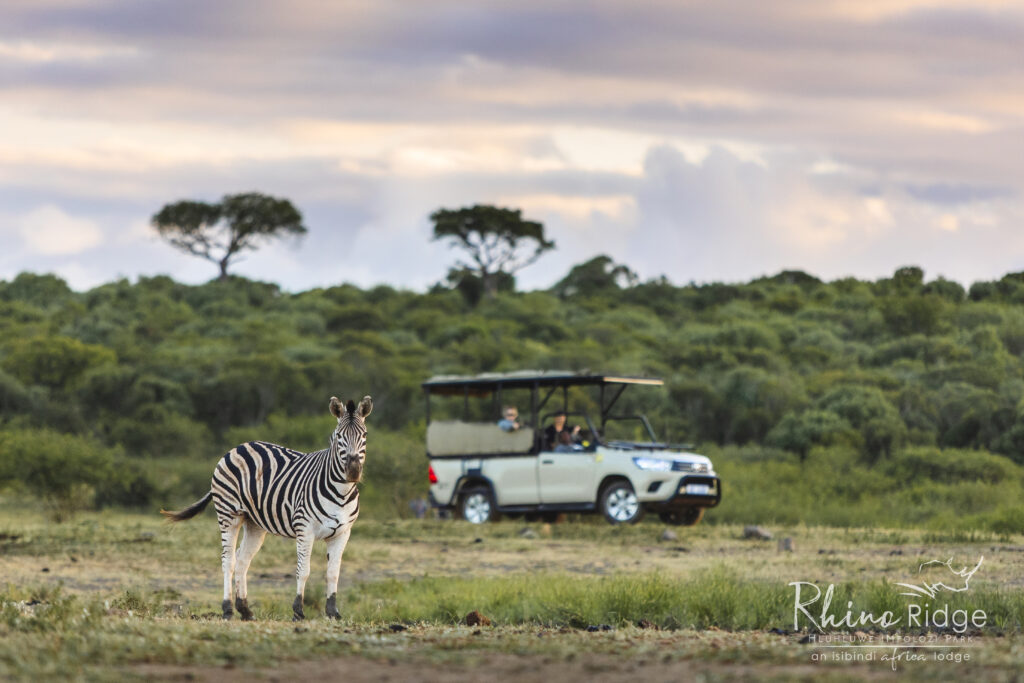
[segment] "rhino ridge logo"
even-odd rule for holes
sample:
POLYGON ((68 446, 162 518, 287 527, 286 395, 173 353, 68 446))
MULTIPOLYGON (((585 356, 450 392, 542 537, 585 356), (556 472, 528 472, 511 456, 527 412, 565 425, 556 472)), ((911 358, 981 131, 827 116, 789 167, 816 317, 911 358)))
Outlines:
POLYGON ((956 592, 966 592, 969 588, 969 581, 982 565, 985 556, 981 556, 978 562, 974 567, 969 569, 965 566, 958 570, 952 569, 953 558, 951 557, 944 562, 937 560, 931 560, 920 565, 918 571, 919 575, 927 565, 935 565, 944 566, 955 576, 963 579, 963 585, 951 586, 941 581, 930 583, 926 581, 920 585, 896 582, 896 585, 908 590, 899 594, 907 596, 935 598, 936 594, 943 591, 956 592))

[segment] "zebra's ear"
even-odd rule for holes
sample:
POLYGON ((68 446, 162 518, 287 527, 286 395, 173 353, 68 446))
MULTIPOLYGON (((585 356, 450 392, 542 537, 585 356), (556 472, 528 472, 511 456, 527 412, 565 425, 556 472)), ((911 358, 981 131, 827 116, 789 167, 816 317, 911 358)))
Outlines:
POLYGON ((343 405, 341 401, 336 397, 332 396, 330 400, 330 411, 336 418, 340 419, 343 413, 343 405))
POLYGON ((360 403, 358 408, 359 414, 364 419, 371 413, 373 406, 372 398, 369 396, 365 396, 360 403))

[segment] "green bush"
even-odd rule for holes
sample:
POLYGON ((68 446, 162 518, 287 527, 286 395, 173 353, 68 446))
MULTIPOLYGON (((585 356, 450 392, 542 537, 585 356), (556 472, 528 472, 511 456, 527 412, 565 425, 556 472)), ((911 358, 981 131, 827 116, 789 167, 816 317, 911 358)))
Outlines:
POLYGON ((0 431, 0 485, 21 488, 40 498, 54 520, 63 521, 70 518, 77 511, 107 505, 123 505, 140 506, 152 503, 158 491, 155 481, 142 462, 126 458, 120 450, 108 448, 88 437, 65 434, 47 430, 0 431))
POLYGON ((936 483, 953 484, 975 481, 996 484, 1006 481, 1020 482, 1024 473, 1024 469, 1004 457, 982 451, 976 451, 922 447, 906 449, 897 453, 883 468, 890 476, 910 481, 929 480, 936 483))
POLYGON ((43 500, 54 518, 59 521, 68 519, 76 510, 93 506, 96 486, 103 484, 113 473, 116 452, 85 437, 63 434, 47 430, 0 432, 0 484, 19 484, 43 500))
POLYGON ((945 451, 924 446, 896 452, 890 460, 876 466, 866 462, 850 446, 813 447, 803 464, 794 457, 781 458, 776 450, 705 447, 724 483, 723 503, 708 512, 705 522, 748 524, 803 524, 848 527, 865 526, 971 530, 979 527, 1002 533, 1024 532, 1024 524, 1016 528, 1019 501, 1024 498, 1024 469, 1002 456, 976 451, 945 451))
POLYGON ((177 413, 162 410, 156 405, 146 406, 132 417, 114 419, 111 425, 108 438, 114 443, 120 444, 129 455, 139 457, 154 457, 185 456, 198 458, 216 454, 213 437, 206 425, 177 413))
POLYGON ((5 370, 26 385, 40 385, 53 389, 67 388, 90 368, 116 363, 116 353, 102 346, 82 343, 76 339, 56 336, 52 337, 39 337, 16 340, 7 347, 3 363, 5 370))
POLYGON ((804 461, 813 446, 844 444, 859 446, 861 441, 859 433, 855 431, 847 421, 831 411, 809 410, 797 414, 789 413, 768 433, 765 443, 796 453, 804 461))
MULTIPOLYGON (((70 484, 32 474, 33 490, 20 475, 7 482, 81 506, 93 499, 134 505, 203 492, 215 459, 236 443, 263 438, 305 451, 324 448, 332 425, 324 405, 330 395, 375 397, 363 508, 371 515, 408 514, 408 500, 424 494, 422 381, 433 374, 533 368, 665 376, 668 391, 630 389, 617 408, 630 404, 647 413, 662 439, 707 444, 726 478, 726 501, 708 519, 779 519, 817 523, 968 524, 1012 527, 1019 472, 992 450, 1024 464, 1024 315, 1020 310, 1024 278, 1016 273, 972 286, 967 298, 959 286, 909 265, 875 282, 846 279, 826 283, 796 270, 748 282, 676 286, 664 278, 637 283, 628 268, 603 257, 580 265, 550 291, 516 292, 511 278, 495 298, 467 296, 466 283, 440 284, 424 294, 382 286, 364 290, 349 284, 291 294, 276 285, 238 278, 191 287, 164 277, 119 280, 77 293, 56 276, 24 274, 0 285, 0 429, 19 435, 46 427, 39 439, 53 441, 58 431, 112 458, 111 472, 98 483, 88 470, 70 484)), ((480 419, 489 419, 493 406, 481 405, 480 419)), ((70 460, 86 457, 69 445, 70 460)), ((44 458, 38 467, 57 468, 44 458)))

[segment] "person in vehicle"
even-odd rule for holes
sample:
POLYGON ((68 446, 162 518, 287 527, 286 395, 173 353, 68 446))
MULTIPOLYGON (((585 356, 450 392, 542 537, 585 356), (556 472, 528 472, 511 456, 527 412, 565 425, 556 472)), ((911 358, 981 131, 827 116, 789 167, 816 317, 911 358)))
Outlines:
POLYGON ((503 415, 502 419, 498 421, 498 425, 503 431, 510 432, 519 430, 521 426, 520 422, 518 420, 518 409, 514 406, 505 406, 503 410, 503 415))
POLYGON ((567 416, 565 412, 561 411, 554 415, 552 424, 547 427, 544 432, 545 438, 544 442, 545 450, 555 450, 563 441, 562 433, 566 434, 570 446, 579 442, 580 425, 576 425, 571 427, 567 426, 567 416))

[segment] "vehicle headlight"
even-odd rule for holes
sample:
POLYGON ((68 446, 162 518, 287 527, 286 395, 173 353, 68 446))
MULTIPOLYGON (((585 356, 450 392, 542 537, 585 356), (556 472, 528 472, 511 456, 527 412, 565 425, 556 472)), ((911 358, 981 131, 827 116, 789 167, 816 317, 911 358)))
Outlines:
POLYGON ((633 458, 634 464, 641 470, 670 471, 672 468, 672 461, 661 459, 640 457, 633 458))
POLYGON ((706 463, 694 463, 692 466, 692 471, 697 472, 706 472, 710 471, 710 466, 706 463))

